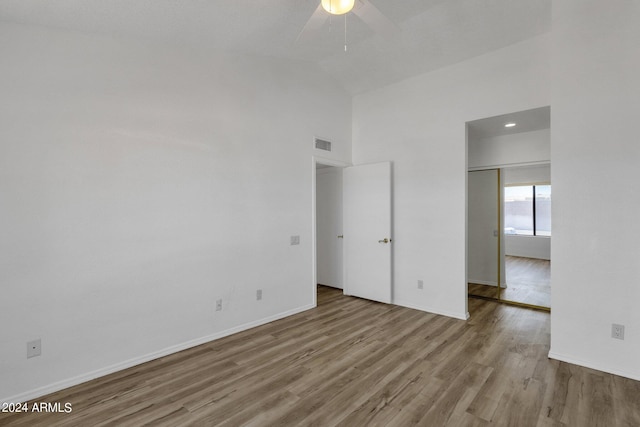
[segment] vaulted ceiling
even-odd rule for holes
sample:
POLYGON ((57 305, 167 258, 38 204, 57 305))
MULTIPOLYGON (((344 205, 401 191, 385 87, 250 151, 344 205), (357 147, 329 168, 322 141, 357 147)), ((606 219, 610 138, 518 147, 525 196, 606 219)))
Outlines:
POLYGON ((350 94, 357 94, 504 47, 549 31, 551 26, 551 0, 369 0, 401 30, 394 36, 388 37, 376 33, 353 13, 346 15, 346 34, 348 49, 344 51, 345 17, 329 18, 320 30, 302 41, 296 41, 305 24, 318 6, 318 0, 0 0, 0 21, 40 25, 103 34, 111 36, 144 38, 171 45, 237 52, 241 53, 313 61, 339 82, 350 94))

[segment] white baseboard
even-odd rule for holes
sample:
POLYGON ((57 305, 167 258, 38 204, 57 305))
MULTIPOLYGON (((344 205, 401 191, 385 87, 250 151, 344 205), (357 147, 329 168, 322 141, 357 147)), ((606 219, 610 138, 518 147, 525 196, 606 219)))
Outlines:
POLYGON ((581 366, 599 371, 608 373, 638 381, 640 381, 640 373, 633 374, 628 372, 622 371, 616 369, 612 369, 608 367, 604 367, 597 363, 586 361, 569 356, 557 353, 550 351, 548 355, 549 358, 572 364, 581 366))
POLYGON ((210 335, 179 344, 154 352, 83 374, 28 391, 11 397, 0 399, 0 404, 9 403, 26 402, 88 381, 144 363, 206 343, 271 322, 314 308, 316 305, 310 304, 304 306, 235 327, 210 335))
POLYGON ((398 300, 394 300, 393 303, 394 304, 408 308, 414 309, 426 312, 445 316, 463 320, 468 320, 469 316, 469 312, 465 313, 452 312, 444 310, 441 310, 430 307, 425 307, 419 306, 409 302, 398 300))

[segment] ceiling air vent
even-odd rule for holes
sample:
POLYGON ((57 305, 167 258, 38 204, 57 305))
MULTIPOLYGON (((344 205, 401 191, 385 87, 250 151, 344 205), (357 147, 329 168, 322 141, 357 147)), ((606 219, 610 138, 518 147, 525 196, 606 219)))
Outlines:
POLYGON ((326 140, 318 139, 320 138, 315 138, 315 148, 318 149, 326 151, 331 151, 331 142, 326 140))

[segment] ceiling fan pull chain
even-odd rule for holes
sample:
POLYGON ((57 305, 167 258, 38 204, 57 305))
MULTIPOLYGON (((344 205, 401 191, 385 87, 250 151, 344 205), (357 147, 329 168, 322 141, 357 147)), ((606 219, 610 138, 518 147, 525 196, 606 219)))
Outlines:
POLYGON ((347 14, 345 14, 344 17, 344 26, 345 24, 344 33, 344 51, 347 52, 347 14))

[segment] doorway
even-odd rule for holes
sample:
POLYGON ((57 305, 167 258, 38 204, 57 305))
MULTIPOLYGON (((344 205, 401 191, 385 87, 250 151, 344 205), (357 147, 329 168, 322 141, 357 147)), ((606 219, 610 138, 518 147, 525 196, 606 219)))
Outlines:
POLYGON ((343 224, 342 188, 343 184, 342 179, 343 169, 349 165, 343 162, 313 156, 312 161, 312 238, 313 276, 311 286, 313 298, 313 304, 317 305, 318 290, 319 286, 327 286, 332 288, 343 289, 344 285, 343 224))
POLYGON ((392 303, 392 188, 391 184, 392 168, 391 162, 382 162, 352 166, 334 161, 313 157, 312 201, 313 295, 313 303, 317 304, 316 288, 319 284, 343 289, 343 294, 385 303, 392 303))
POLYGON ((467 122, 467 156, 468 160, 467 189, 467 277, 468 295, 546 311, 550 311, 551 303, 550 297, 551 193, 550 160, 550 106, 467 122))
POLYGON ((343 267, 343 203, 342 198, 343 176, 343 168, 316 163, 316 254, 317 276, 317 285, 343 289, 344 274, 343 267))

